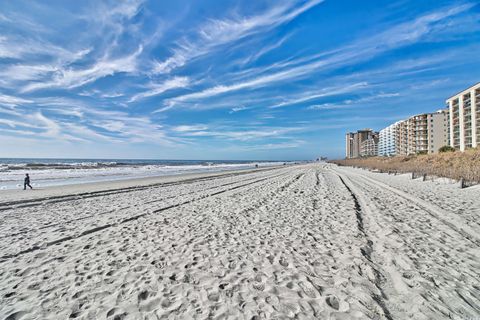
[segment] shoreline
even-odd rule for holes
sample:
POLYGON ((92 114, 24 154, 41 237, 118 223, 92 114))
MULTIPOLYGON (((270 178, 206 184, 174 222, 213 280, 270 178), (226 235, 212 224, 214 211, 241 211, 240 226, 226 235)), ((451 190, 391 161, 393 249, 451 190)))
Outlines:
POLYGON ((157 163, 125 163, 120 165, 106 166, 84 166, 77 163, 70 163, 68 159, 63 162, 71 168, 58 168, 58 164, 44 163, 45 167, 29 167, 10 169, 2 168, 2 163, 0 159, 0 194, 6 190, 19 190, 23 189, 23 181, 25 173, 29 173, 32 179, 32 186, 38 188, 82 184, 96 182, 102 182, 155 177, 188 174, 224 172, 234 170, 248 170, 256 168, 269 167, 281 165, 286 162, 265 162, 251 163, 237 162, 227 163, 222 162, 205 164, 206 163, 193 163, 175 164, 171 162, 158 161, 157 163))
POLYGON ((110 191, 118 189, 141 187, 145 187, 158 184, 178 182, 212 177, 219 177, 238 174, 273 170, 276 168, 285 168, 286 166, 272 166, 249 169, 239 169, 211 172, 185 173, 165 175, 109 180, 70 184, 49 186, 25 190, 21 189, 12 189, 0 190, 0 205, 4 202, 15 202, 25 200, 29 200, 79 194, 84 193, 88 193, 104 191, 110 191))

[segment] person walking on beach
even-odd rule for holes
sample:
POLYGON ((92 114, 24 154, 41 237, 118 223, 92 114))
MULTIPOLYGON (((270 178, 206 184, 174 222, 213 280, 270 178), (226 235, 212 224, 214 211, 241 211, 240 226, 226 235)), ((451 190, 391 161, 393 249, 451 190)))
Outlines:
POLYGON ((29 189, 33 189, 31 185, 30 184, 30 178, 28 173, 27 173, 24 180, 24 189, 25 191, 27 186, 31 188, 29 189))

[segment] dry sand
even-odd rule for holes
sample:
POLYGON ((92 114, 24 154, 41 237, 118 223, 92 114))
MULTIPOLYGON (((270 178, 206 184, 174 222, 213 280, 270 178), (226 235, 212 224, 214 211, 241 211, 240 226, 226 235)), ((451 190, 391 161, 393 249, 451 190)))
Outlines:
POLYGON ((314 164, 254 171, 171 178, 157 182, 148 181, 119 185, 88 186, 88 192, 75 188, 54 188, 31 194, 31 199, 18 201, 26 195, 0 194, 0 319, 383 319, 478 319, 480 315, 480 189, 475 187, 462 190, 452 184, 411 180, 404 176, 393 176, 324 164, 314 164))

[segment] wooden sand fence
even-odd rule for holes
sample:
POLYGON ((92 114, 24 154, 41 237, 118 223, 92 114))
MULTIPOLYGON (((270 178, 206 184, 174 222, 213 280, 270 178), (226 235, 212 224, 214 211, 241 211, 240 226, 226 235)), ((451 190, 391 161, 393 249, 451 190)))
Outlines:
POLYGON ((411 179, 417 179, 421 178, 423 181, 432 180, 438 178, 447 178, 459 182, 460 187, 464 188, 480 184, 480 148, 464 151, 462 152, 454 152, 426 155, 399 156, 393 157, 378 157, 360 158, 329 161, 340 166, 347 166, 366 169, 373 171, 395 175, 400 174, 411 174, 411 179))

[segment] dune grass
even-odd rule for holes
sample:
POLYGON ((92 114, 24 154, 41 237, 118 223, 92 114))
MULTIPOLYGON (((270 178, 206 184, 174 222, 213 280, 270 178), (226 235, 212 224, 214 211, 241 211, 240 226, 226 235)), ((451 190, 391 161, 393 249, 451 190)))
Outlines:
POLYGON ((378 170, 385 172, 410 173, 411 172, 421 175, 444 177, 460 181, 461 179, 473 183, 480 183, 480 147, 475 149, 471 149, 464 152, 448 152, 436 154, 404 156, 359 158, 355 159, 335 160, 330 162, 343 166, 350 166, 378 170))

